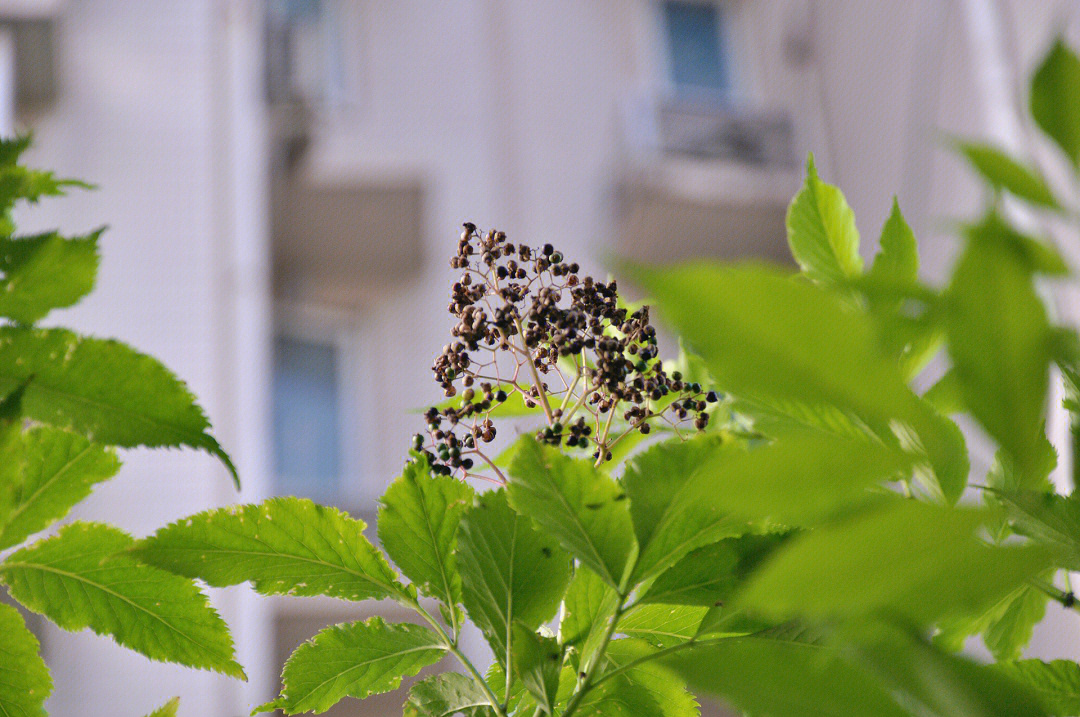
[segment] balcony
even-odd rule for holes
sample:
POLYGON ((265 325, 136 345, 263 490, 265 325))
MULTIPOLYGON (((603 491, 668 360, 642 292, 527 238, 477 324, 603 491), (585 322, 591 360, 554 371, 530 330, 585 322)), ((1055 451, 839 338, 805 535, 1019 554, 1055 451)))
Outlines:
POLYGON ((412 276, 421 267, 423 250, 423 189, 418 179, 408 172, 353 172, 347 177, 322 177, 311 172, 295 170, 276 172, 272 182, 272 205, 271 218, 275 293, 280 298, 299 303, 350 309, 358 308, 377 294, 412 276))
POLYGON ((698 258, 738 259, 752 257, 789 262, 784 223, 787 204, 800 183, 794 156, 791 121, 783 114, 735 109, 720 101, 663 99, 638 102, 626 112, 616 195, 616 236, 623 255, 642 261, 677 261, 698 258))

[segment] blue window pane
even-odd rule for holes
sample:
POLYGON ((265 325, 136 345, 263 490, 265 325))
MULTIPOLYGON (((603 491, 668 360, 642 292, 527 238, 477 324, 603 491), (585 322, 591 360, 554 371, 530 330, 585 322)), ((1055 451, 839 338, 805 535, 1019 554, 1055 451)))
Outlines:
POLYGON ((301 341, 291 338, 277 337, 274 347, 273 393, 273 433, 277 487, 280 492, 305 496, 331 502, 337 497, 340 474, 340 398, 336 352, 332 345, 301 341))
POLYGON ((663 3, 664 18, 667 34, 672 80, 679 90, 701 90, 721 92, 729 88, 726 63, 722 46, 721 8, 712 4, 695 2, 669 1, 663 3))

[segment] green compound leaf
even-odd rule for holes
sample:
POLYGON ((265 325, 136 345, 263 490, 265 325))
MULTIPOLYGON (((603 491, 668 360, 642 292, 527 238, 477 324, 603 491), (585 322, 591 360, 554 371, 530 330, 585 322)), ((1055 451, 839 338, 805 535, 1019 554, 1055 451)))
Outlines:
POLYGON ((4 459, 19 466, 20 477, 13 487, 7 515, 0 517, 0 549, 20 543, 32 534, 44 529, 63 516, 90 493, 94 485, 115 475, 120 465, 113 451, 89 441, 81 435, 46 427, 37 427, 18 435, 6 449, 4 459))
POLYGON ((558 638, 563 645, 576 646, 583 670, 590 664, 619 602, 617 593, 594 572, 587 569, 578 569, 568 587, 564 598, 558 638))
POLYGON ((176 717, 179 705, 179 697, 174 697, 159 708, 150 713, 147 717, 176 717))
POLYGON ((444 655, 447 649, 435 632, 423 626, 408 624, 389 624, 376 616, 365 621, 336 625, 323 630, 295 650, 286 663, 282 674, 283 688, 280 698, 258 708, 257 712, 279 709, 287 714, 306 712, 323 713, 346 697, 363 698, 397 689, 403 677, 415 675, 424 667, 438 662, 444 655))
POLYGON ((1080 571, 1080 494, 1074 493, 1068 497, 1046 492, 1025 490, 992 493, 1008 509, 1008 516, 1015 531, 1030 538, 1055 552, 1058 566, 1080 571))
POLYGON ((708 608, 698 606, 653 604, 637 605, 621 619, 617 628, 618 632, 627 636, 641 639, 658 648, 665 648, 686 642, 696 635, 708 608))
POLYGON ((830 648, 804 642, 760 637, 734 637, 693 646, 661 659, 664 663, 683 677, 694 690, 723 697, 746 712, 767 717, 820 717, 824 715, 851 717, 900 717, 909 714, 895 703, 890 695, 875 679, 830 648))
POLYGON ((484 717, 495 714, 489 709, 490 702, 481 688, 469 677, 461 673, 449 672, 430 677, 415 683, 410 690, 407 702, 404 706, 403 717, 448 717, 462 712, 469 717, 484 717))
POLYGON ((996 672, 1025 686, 1033 692, 1047 708, 1047 714, 1057 717, 1069 717, 1080 713, 1080 664, 1067 660, 1056 660, 1048 662, 1031 659, 1012 662, 1004 662, 988 666, 988 670, 996 672))
POLYGON ((472 621, 480 628, 501 664, 506 664, 511 645, 510 628, 517 620, 534 630, 552 617, 557 609, 571 576, 571 559, 553 537, 535 528, 530 520, 510 509, 504 490, 483 493, 463 518, 458 535, 458 559, 463 585, 463 602, 472 621))
POLYGON ((890 214, 883 227, 880 239, 880 249, 868 273, 868 279, 892 285, 898 285, 914 282, 918 279, 919 260, 916 240, 912 231, 901 213, 898 200, 894 197, 890 214))
POLYGON ((1051 565, 1052 551, 1038 546, 990 546, 975 537, 988 516, 980 511, 943 508, 916 501, 883 498, 880 505, 793 539, 751 576, 734 601, 737 606, 770 619, 801 617, 817 619, 858 618, 882 614, 895 615, 924 626, 939 619, 984 611, 1012 591, 1043 572, 1051 565))
POLYGON ((473 504, 474 492, 466 483, 448 476, 432 476, 426 461, 422 458, 410 463, 382 497, 378 520, 378 534, 383 547, 400 570, 413 581, 421 593, 440 599, 447 607, 461 604, 461 580, 454 551, 458 526, 464 513, 473 504))
POLYGON ((0 285, 0 314, 22 324, 31 324, 44 317, 51 309, 71 306, 92 290, 99 264, 98 241, 102 229, 83 237, 65 238, 54 232, 26 238, 0 238, 0 272, 4 273, 0 285))
POLYGON ((1032 79, 1030 95, 1030 109, 1037 124, 1061 149, 1075 167, 1080 166, 1080 59, 1059 36, 1032 79))
POLYGON ((514 674, 548 714, 552 714, 558 689, 563 655, 562 650, 555 638, 542 636, 517 621, 512 628, 513 640, 511 660, 514 674))
POLYGON ((811 525, 869 496, 868 489, 883 482, 897 479, 911 463, 911 456, 866 439, 831 436, 826 434, 803 432, 785 436, 768 445, 747 450, 717 453, 705 459, 687 483, 692 492, 686 502, 714 505, 716 510, 733 513, 750 520, 767 519, 789 525, 811 525))
POLYGON ((723 605, 733 593, 737 585, 766 557, 789 538, 784 534, 750 535, 720 541, 693 551, 656 579, 640 598, 640 602, 717 607, 723 605))
POLYGON ((119 342, 81 337, 64 329, 35 329, 0 326, 0 394, 8 393, 26 383, 22 406, 27 416, 40 422, 76 431, 101 444, 134 447, 188 446, 202 449, 219 458, 236 478, 236 473, 230 459, 210 433, 207 418, 185 385, 156 359, 139 353, 119 342))
POLYGON ((939 632, 934 638, 934 643, 952 651, 963 650, 965 640, 968 636, 982 633, 983 642, 997 661, 1017 660, 1031 639, 1034 626, 1042 621, 1049 598, 1043 591, 1031 586, 1023 586, 1012 592, 983 613, 945 621, 939 628, 939 632))
POLYGON ((215 587, 224 587, 250 581, 258 593, 304 596, 324 595, 349 600, 405 596, 405 588, 396 582, 396 575, 380 552, 363 535, 365 524, 334 508, 321 506, 307 499, 291 497, 271 498, 261 504, 251 504, 202 512, 162 528, 154 535, 138 543, 133 553, 139 560, 186 577, 198 578, 215 587))
POLYGON ((1048 388, 1051 357, 1050 327, 1044 305, 1036 290, 1031 270, 1011 239, 1002 220, 991 214, 985 221, 969 230, 966 250, 959 261, 947 293, 946 325, 955 373, 967 406, 987 431, 1011 456, 1022 475, 1037 472, 1042 450, 1042 417, 1048 388))
MULTIPOLYGON (((620 676, 612 679, 611 691, 616 695, 625 694, 632 695, 647 693, 651 699, 643 705, 643 710, 630 713, 636 715, 656 715, 660 717, 696 717, 700 714, 697 700, 686 689, 685 681, 657 662, 647 662, 628 669, 620 676)), ((641 640, 630 638, 613 641, 605 652, 606 661, 612 669, 625 668, 633 661, 655 653, 655 648, 641 640)))
POLYGON ((600 472, 588 460, 574 460, 553 449, 543 447, 533 440, 526 437, 511 466, 507 492, 510 503, 519 513, 531 517, 543 530, 556 538, 564 548, 615 588, 620 588, 629 562, 635 558, 636 545, 625 493, 615 481, 600 472))
POLYGON ((26 627, 22 617, 14 607, 0 603, 0 654, 3 658, 0 662, 0 713, 8 717, 45 717, 44 703, 52 690, 52 681, 48 668, 40 656, 38 639, 26 627))
POLYGON ((244 678, 243 668, 235 661, 232 641, 226 626, 200 590, 188 579, 136 562, 127 552, 135 542, 119 529, 102 524, 75 523, 62 528, 58 534, 14 553, 0 565, 0 580, 9 587, 12 596, 29 609, 44 615, 63 629, 74 631, 89 628, 99 634, 109 634, 120 644, 154 659, 218 671, 234 677, 244 678))
POLYGON ((959 142, 956 149, 967 159, 976 171, 996 189, 1007 191, 1019 198, 1036 205, 1053 209, 1059 208, 1058 203, 1045 181, 1035 170, 1021 163, 1000 149, 988 144, 973 142, 959 142))
POLYGON ((883 686, 890 689, 911 714, 926 715, 963 715, 973 717, 1043 717, 1047 713, 1034 694, 1022 684, 973 661, 944 653, 927 642, 919 631, 886 622, 877 622, 856 627, 849 637, 855 644, 846 650, 852 660, 877 677, 883 686))
POLYGON ((803 187, 795 197, 788 209, 786 222, 788 242, 793 255, 806 274, 817 280, 836 282, 859 275, 863 269, 863 262, 859 252, 859 235, 856 227, 854 215, 843 194, 837 187, 823 182, 818 178, 812 154, 807 161, 806 177, 803 187))
POLYGON ((932 466, 934 480, 946 500, 955 501, 962 492, 968 476, 965 456, 957 454, 963 437, 942 422, 942 417, 910 390, 896 361, 883 353, 873 320, 867 314, 852 309, 832 292, 758 265, 727 266, 701 263, 660 270, 635 267, 630 272, 657 300, 664 316, 702 356, 720 387, 743 399, 783 405, 826 406, 845 415, 854 416, 881 436, 897 430, 909 435, 905 442, 932 466), (686 292, 686 286, 696 287, 693 293, 686 292))
POLYGON ((717 505, 715 487, 698 478, 697 468, 712 455, 734 453, 738 448, 723 446, 718 436, 704 435, 685 442, 676 440, 659 443, 628 462, 623 481, 630 503, 630 510, 641 553, 631 582, 640 583, 666 570, 693 549, 727 537, 742 534, 749 529, 744 519, 734 517, 717 505))

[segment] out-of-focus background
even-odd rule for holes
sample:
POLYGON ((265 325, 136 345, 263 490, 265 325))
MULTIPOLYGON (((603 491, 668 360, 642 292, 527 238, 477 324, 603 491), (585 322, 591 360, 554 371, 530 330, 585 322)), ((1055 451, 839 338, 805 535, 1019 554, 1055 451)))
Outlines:
MULTIPOLYGON (((99 288, 82 305, 53 319, 94 334, 118 337, 160 357, 192 385, 240 469, 244 490, 235 494, 220 465, 195 452, 128 452, 120 477, 99 489, 79 517, 106 517, 139 535, 200 508, 294 492, 343 507, 372 524, 376 498, 399 471, 420 418, 407 411, 437 398, 429 364, 446 340, 449 258, 462 221, 505 229, 514 242, 555 243, 585 267, 603 272, 603 259, 615 254, 646 260, 787 256, 783 217, 810 149, 824 178, 844 187, 871 253, 895 192, 920 241, 927 277, 942 277, 955 247, 949 222, 978 210, 980 191, 942 142, 948 133, 976 136, 1046 160, 1047 152, 1016 111, 1031 67, 1056 33, 1080 30, 1080 4, 1065 0, 0 0, 0 130, 35 129, 32 163, 99 184, 97 191, 49 201, 20 215, 24 227, 82 231, 107 223, 99 288)), ((101 638, 39 626, 57 685, 49 710, 60 717, 141 714, 172 695, 182 695, 182 714, 221 717, 245 714, 276 691, 279 666, 292 648, 325 625, 391 609, 326 600, 258 598, 245 588, 213 593, 235 631, 248 684, 148 661, 101 638)), ((1036 635, 1033 655, 1080 657, 1080 631, 1074 621, 1058 615, 1036 635)), ((400 715, 401 694, 339 706, 333 715, 400 715)), ((975 437, 975 475, 985 471, 990 450, 975 437)), ((473 638, 468 649, 483 656, 482 641, 473 638)))

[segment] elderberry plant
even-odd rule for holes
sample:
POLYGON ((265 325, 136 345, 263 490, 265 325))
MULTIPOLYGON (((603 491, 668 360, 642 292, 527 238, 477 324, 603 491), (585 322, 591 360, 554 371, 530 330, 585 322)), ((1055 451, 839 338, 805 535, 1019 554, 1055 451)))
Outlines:
MULTIPOLYGON (((92 289, 99 265, 97 232, 68 238, 55 231, 18 237, 11 213, 17 205, 63 194, 66 188, 89 186, 19 164, 30 138, 0 140, 0 472, 0 580, 9 598, 66 630, 90 629, 148 657, 243 677, 227 627, 199 587, 191 580, 136 561, 130 553, 135 540, 119 528, 99 522, 73 522, 35 540, 121 468, 115 447, 194 447, 216 455, 236 478, 231 461, 210 433, 208 420, 185 385, 158 361, 119 342, 86 337, 62 328, 42 328, 34 325, 53 310, 73 305, 92 289)), ((0 715, 40 717, 54 685, 35 636, 27 627, 22 613, 8 602, 0 602, 0 715)), ((175 699, 154 712, 151 717, 175 717, 175 699)))
POLYGON ((579 274, 579 264, 569 262, 549 243, 538 249, 512 243, 502 231, 479 232, 475 224, 466 222, 450 267, 464 271, 453 285, 449 311, 459 321, 452 329, 453 342, 445 346, 432 367, 435 377, 447 396, 454 397, 461 386, 461 401, 429 408, 425 414, 429 435, 417 434, 413 441, 437 474, 471 477, 478 461, 505 482, 502 472, 482 448, 497 436, 492 416, 513 403, 542 411, 547 423, 534 434, 542 444, 590 451, 596 466, 614 459, 612 449, 635 432, 647 435, 658 420, 677 433, 691 421, 698 432, 709 424, 707 404, 717 402, 716 391, 704 392, 699 382, 685 381, 677 369, 668 374, 661 360, 647 305, 631 310, 619 301, 616 281, 604 282, 579 274))
MULTIPOLYGON (((821 180, 812 162, 787 214, 788 241, 798 268, 702 262, 674 267, 621 266, 623 273, 653 296, 662 317, 691 350, 670 367, 661 362, 647 310, 621 305, 615 284, 586 278, 552 246, 536 251, 467 224, 451 265, 460 272, 449 308, 459 321, 433 369, 449 401, 430 410, 406 468, 381 499, 377 547, 364 535, 365 523, 310 501, 287 497, 192 515, 137 543, 132 558, 218 587, 250 582, 259 593, 394 601, 416 613, 417 622, 392 624, 379 617, 327 627, 295 650, 283 668, 281 696, 257 710, 322 713, 342 700, 386 692, 447 657, 449 670, 417 680, 403 699, 406 717, 691 716, 699 714, 697 695, 714 694, 745 714, 785 717, 853 716, 1034 717, 1080 714, 1080 664, 1019 658, 1050 603, 1076 610, 1068 571, 1080 569, 1080 493, 1058 494, 1049 479, 1058 459, 1043 427, 1052 364, 1064 374, 1075 436, 1080 435, 1080 339, 1073 328, 1053 324, 1041 292, 1072 272, 1055 245, 1016 229, 1007 210, 1015 200, 1073 227, 1068 240, 1080 247, 1075 196, 1053 191, 1037 167, 986 144, 965 143, 958 148, 992 190, 985 215, 963 229, 963 248, 948 283, 938 288, 920 281, 916 238, 895 203, 871 266, 865 267, 854 216, 840 189, 821 180), (969 415, 998 446, 995 467, 972 482, 967 442, 952 416, 969 415), (495 455, 489 455, 500 417, 525 413, 544 422, 495 455), (462 642, 467 620, 478 629, 491 653, 490 667, 473 662, 462 642), (950 367, 928 392, 913 388, 935 356, 950 367), (956 653, 979 634, 993 663, 956 653), (469 479, 479 475, 499 484, 478 492, 469 479)), ((1059 40, 1031 84, 1031 116, 1080 180, 1079 58, 1059 40)))

